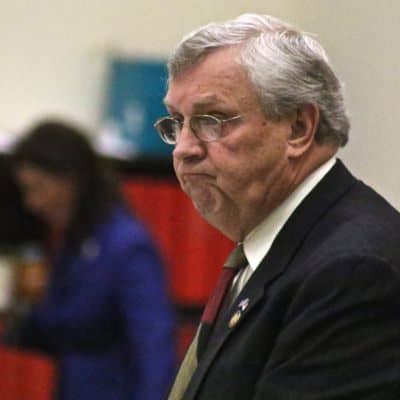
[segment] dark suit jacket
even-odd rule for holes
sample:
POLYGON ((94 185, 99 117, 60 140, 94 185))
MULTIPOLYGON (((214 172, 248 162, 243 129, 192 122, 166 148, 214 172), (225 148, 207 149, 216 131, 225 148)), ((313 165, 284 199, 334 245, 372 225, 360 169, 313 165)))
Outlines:
POLYGON ((317 400, 400 399, 400 215, 381 197, 349 173, 339 160, 332 169, 294 212, 275 240, 270 251, 216 329, 184 396, 184 400, 317 400), (233 327, 228 327, 232 317, 248 300, 248 304, 233 327))

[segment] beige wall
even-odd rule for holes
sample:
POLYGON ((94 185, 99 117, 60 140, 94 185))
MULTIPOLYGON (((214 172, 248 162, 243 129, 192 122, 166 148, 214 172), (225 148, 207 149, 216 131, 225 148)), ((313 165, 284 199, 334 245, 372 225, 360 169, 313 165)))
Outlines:
MULTIPOLYGON (((166 55, 184 33, 213 19, 225 19, 249 9, 261 11, 260 1, 243 0, 229 1, 204 0, 200 1, 180 0, 154 0, 150 1, 126 0, 16 0, 10 1, 0 0, 4 4, 0 9, 0 47, 2 63, 0 77, 0 129, 14 130, 43 114, 50 112, 65 114, 93 128, 97 125, 101 111, 104 79, 107 54, 114 49, 127 51, 132 54, 151 56, 166 55)), ((284 17, 290 14, 289 1, 269 1, 265 11, 278 14, 284 17)))
POLYGON ((400 207, 400 189, 398 167, 400 136, 396 129, 400 124, 400 114, 398 110, 400 81, 400 57, 398 49, 400 4, 397 0, 383 0, 379 2, 364 0, 232 0, 228 1, 208 0, 197 1, 183 0, 155 0, 151 1, 119 0, 60 0, 12 1, 0 0, 0 47, 2 63, 0 77, 0 129, 13 132, 40 116, 50 113, 60 113, 93 129, 97 127, 101 116, 107 55, 112 49, 123 50, 133 54, 158 57, 165 56, 185 32, 212 19, 225 19, 246 11, 266 12, 288 20, 311 32, 316 32, 330 54, 333 63, 347 85, 348 101, 353 123, 350 143, 341 155, 357 174, 377 188, 395 204, 400 207))
POLYGON ((400 2, 396 0, 302 0, 294 1, 296 18, 304 30, 316 32, 330 54, 333 63, 346 85, 348 105, 352 118, 352 128, 349 143, 340 155, 357 175, 364 179, 396 205, 400 209, 400 133, 398 129, 400 125, 400 48, 399 44, 400 32, 400 2))

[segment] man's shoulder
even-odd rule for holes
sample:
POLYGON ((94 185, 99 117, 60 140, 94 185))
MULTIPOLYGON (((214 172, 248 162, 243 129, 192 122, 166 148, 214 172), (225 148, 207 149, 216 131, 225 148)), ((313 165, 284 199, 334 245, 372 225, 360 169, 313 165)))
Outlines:
MULTIPOLYGON (((292 253, 291 260, 285 269, 284 280, 293 278, 302 280, 311 274, 322 272, 322 276, 345 275, 349 273, 344 270, 360 263, 367 265, 386 265, 400 271, 400 213, 385 200, 381 195, 359 180, 352 178, 352 182, 345 191, 333 201, 322 204, 318 201, 313 201, 314 208, 320 205, 323 211, 317 210, 309 205, 305 206, 296 217, 289 221, 276 245, 275 253, 281 253, 282 248, 288 248, 292 253), (286 244, 297 240, 297 247, 291 247, 286 244), (304 223, 305 229, 299 228, 299 221, 304 223), (314 219, 313 223, 308 224, 308 216, 314 219), (296 238, 295 234, 299 234, 301 239, 296 238), (316 213, 320 213, 319 217, 315 217, 316 213)), ((319 194, 319 200, 324 198, 319 194)))

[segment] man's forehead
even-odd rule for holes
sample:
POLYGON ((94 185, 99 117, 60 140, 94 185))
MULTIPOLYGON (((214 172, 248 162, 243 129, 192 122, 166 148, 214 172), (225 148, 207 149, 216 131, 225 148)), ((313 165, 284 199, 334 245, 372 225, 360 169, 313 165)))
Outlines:
POLYGON ((170 84, 168 91, 164 99, 164 103, 167 109, 171 109, 179 107, 184 104, 188 106, 189 104, 191 108, 200 110, 205 108, 221 106, 234 102, 239 96, 244 94, 243 90, 248 89, 247 85, 243 85, 239 80, 229 79, 222 75, 220 80, 215 80, 196 82, 182 81, 175 85, 174 83, 170 84))

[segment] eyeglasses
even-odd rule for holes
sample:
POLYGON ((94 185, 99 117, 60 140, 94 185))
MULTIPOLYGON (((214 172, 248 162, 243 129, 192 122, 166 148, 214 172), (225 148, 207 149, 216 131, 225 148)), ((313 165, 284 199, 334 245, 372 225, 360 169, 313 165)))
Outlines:
MULTIPOLYGON (((234 116, 229 118, 223 119, 210 115, 204 114, 206 115, 194 115, 189 120, 189 125, 192 132, 198 139, 204 142, 210 142, 218 140, 223 136, 222 127, 225 123, 240 119, 241 115, 234 116)), ((164 142, 168 144, 175 145, 183 127, 184 121, 170 116, 168 116, 160 119, 155 122, 154 127, 164 142)))

